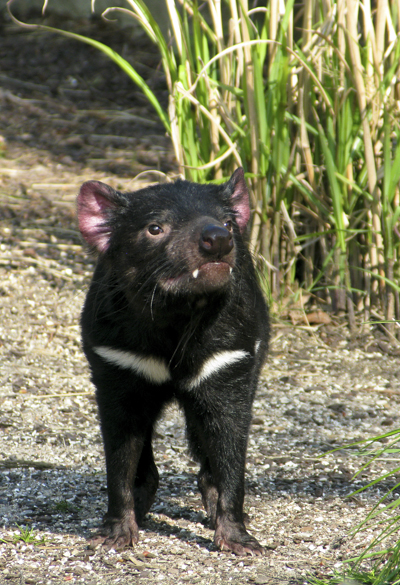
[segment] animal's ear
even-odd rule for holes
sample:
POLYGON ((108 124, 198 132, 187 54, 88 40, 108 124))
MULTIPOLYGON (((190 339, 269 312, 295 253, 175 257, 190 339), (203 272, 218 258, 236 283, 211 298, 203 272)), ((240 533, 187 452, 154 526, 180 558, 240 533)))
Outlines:
POLYGON ((116 191, 106 184, 96 181, 87 181, 81 187, 77 199, 77 212, 79 224, 79 228, 83 237, 90 246, 100 252, 104 252, 108 249, 112 228, 111 223, 112 213, 121 203, 121 197, 116 191))
POLYGON ((239 227, 241 233, 243 233, 250 218, 250 211, 249 194, 246 182, 244 176, 244 171, 242 167, 235 170, 227 184, 227 188, 230 194, 231 205, 236 213, 236 221, 239 227))

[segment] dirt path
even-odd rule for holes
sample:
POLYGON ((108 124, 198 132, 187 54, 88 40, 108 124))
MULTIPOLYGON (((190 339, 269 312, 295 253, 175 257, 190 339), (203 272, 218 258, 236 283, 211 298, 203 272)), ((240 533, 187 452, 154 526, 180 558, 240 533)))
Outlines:
MULTIPOLYGON (((339 319, 308 329, 276 321, 271 351, 255 405, 248 460, 246 508, 250 516, 250 529, 267 548, 264 558, 240 558, 216 551, 196 486, 197 467, 187 454, 181 414, 172 407, 158 426, 155 448, 162 483, 137 548, 118 553, 87 549, 86 539, 99 523, 106 504, 104 463, 93 392, 80 346, 78 318, 94 262, 81 249, 74 216, 74 200, 80 184, 90 178, 104 180, 121 189, 136 188, 131 177, 149 167, 173 173, 172 153, 167 138, 148 106, 115 67, 104 61, 91 49, 53 37, 55 45, 48 51, 48 36, 26 34, 8 25, 3 31, 0 65, 0 131, 4 147, 0 161, 0 361, 0 584, 118 583, 285 584, 306 583, 308 574, 321 575, 341 566, 342 560, 357 555, 377 532, 371 529, 350 540, 349 528, 362 520, 380 496, 399 479, 393 478, 381 486, 351 498, 344 497, 397 462, 382 459, 353 483, 349 481, 361 462, 343 450, 320 459, 320 454, 348 442, 383 433, 398 427, 398 403, 400 399, 399 357, 377 330, 352 339, 339 319), (29 528, 24 537, 17 526, 29 528)), ((133 41, 117 35, 113 41, 141 64, 163 96, 163 88, 155 57, 140 35, 133 41)), ((110 39, 110 32, 101 27, 94 31, 104 40, 110 39)))

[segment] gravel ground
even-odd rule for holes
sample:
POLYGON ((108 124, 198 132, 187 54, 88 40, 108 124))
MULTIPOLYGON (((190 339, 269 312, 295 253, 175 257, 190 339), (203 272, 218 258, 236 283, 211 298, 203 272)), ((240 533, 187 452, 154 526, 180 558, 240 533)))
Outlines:
MULTIPOLYGON (((159 424, 155 440, 156 461, 160 471, 160 489, 136 548, 119 552, 88 549, 87 539, 99 525, 106 508, 106 485, 104 459, 93 391, 81 349, 78 319, 94 262, 82 252, 75 222, 73 202, 81 182, 88 179, 104 180, 117 188, 131 188, 134 173, 154 167, 170 172, 173 159, 169 143, 156 121, 150 129, 148 107, 117 70, 90 48, 57 38, 49 52, 48 35, 31 36, 7 24, 1 34, 7 50, 0 55, 2 89, 0 101, 0 233, 0 585, 83 583, 87 585, 124 583, 203 584, 249 583, 283 585, 307 583, 309 575, 323 575, 341 567, 342 561, 359 554, 377 532, 373 527, 351 539, 348 531, 362 520, 384 492, 399 481, 399 475, 354 497, 345 496, 397 464, 394 460, 380 459, 353 482, 351 478, 362 462, 343 449, 319 459, 320 454, 352 441, 378 435, 398 427, 398 403, 400 399, 399 352, 384 339, 376 326, 351 338, 341 318, 313 313, 314 326, 305 328, 275 319, 270 355, 260 383, 248 451, 246 509, 250 518, 250 530, 267 549, 263 558, 237 556, 216 551, 196 486, 197 466, 187 454, 182 416, 176 408, 170 408, 159 424)), ((113 33, 143 66, 157 87, 159 76, 154 52, 149 52, 142 37, 134 42, 113 33)), ((101 29, 99 39, 110 33, 101 29)), ((292 310, 292 321, 300 321, 292 310)))
MULTIPOLYGON (((106 507, 106 484, 103 454, 93 390, 81 349, 78 318, 94 262, 82 252, 72 217, 71 194, 54 204, 43 197, 8 207, 8 217, 1 225, 0 272, 0 351, 1 355, 0 436, 0 583, 28 584, 148 582, 173 583, 305 583, 309 574, 321 574, 340 567, 342 560, 360 553, 375 532, 371 529, 350 540, 349 529, 362 520, 383 492, 381 486, 350 499, 346 496, 395 462, 378 460, 373 468, 351 484, 350 480, 361 461, 343 450, 319 459, 320 454, 347 442, 383 433, 397 426, 400 391, 398 355, 373 333, 355 340, 350 338, 345 327, 334 321, 317 331, 276 322, 269 359, 264 371, 254 409, 254 417, 248 453, 246 509, 250 517, 250 531, 267 547, 264 558, 240 557, 216 551, 196 486, 197 466, 187 453, 182 415, 172 406, 159 424, 154 445, 161 479, 157 498, 135 548, 119 552, 88 549, 87 538, 99 524, 106 507)), ((394 486, 394 478, 383 487, 394 486)))

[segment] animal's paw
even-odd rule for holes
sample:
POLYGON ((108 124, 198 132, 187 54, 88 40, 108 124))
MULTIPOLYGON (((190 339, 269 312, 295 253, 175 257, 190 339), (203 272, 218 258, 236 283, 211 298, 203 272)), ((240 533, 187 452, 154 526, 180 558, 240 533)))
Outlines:
POLYGON ((264 553, 264 549, 255 538, 248 533, 243 525, 239 523, 225 522, 220 522, 215 532, 214 539, 215 544, 221 551, 230 551, 239 556, 250 555, 260 556, 264 553))
POLYGON ((132 546, 137 543, 139 539, 138 526, 135 519, 135 515, 133 511, 129 511, 121 518, 114 518, 106 515, 103 525, 98 534, 91 538, 89 543, 91 547, 96 547, 101 544, 104 548, 108 550, 112 548, 116 550, 122 549, 127 546, 132 546))

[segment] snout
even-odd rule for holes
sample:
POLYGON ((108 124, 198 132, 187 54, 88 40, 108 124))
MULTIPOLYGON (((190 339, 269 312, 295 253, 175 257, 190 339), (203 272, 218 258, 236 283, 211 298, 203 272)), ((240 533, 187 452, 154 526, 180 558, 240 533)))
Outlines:
POLYGON ((235 265, 235 243, 232 223, 229 219, 223 223, 211 217, 202 217, 187 225, 186 237, 182 236, 186 233, 181 230, 180 235, 169 249, 170 257, 179 268, 186 265, 184 269, 159 283, 169 292, 186 292, 192 295, 197 294, 201 295, 224 289, 230 284, 235 265))
POLYGON ((233 240, 232 233, 225 227, 213 224, 208 224, 203 227, 200 236, 199 246, 202 253, 207 255, 216 259, 220 259, 229 254, 233 248, 233 240))

